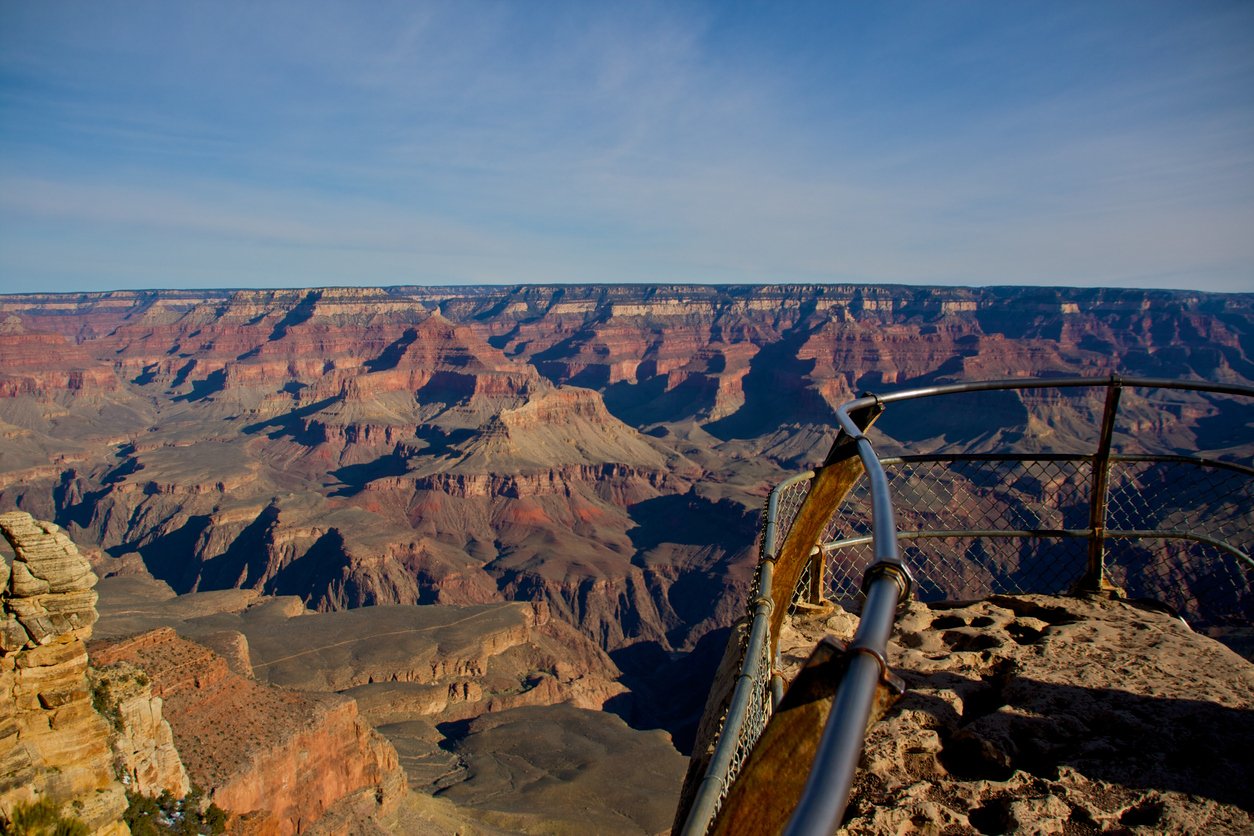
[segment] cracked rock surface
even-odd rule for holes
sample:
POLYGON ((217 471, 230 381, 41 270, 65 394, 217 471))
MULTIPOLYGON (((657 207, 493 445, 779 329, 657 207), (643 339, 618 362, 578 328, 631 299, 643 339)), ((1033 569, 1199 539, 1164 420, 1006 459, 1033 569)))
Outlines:
POLYGON ((999 597, 957 606, 914 605, 900 618, 889 656, 893 669, 906 681, 909 691, 870 733, 846 820, 846 833, 931 833, 939 834, 1244 833, 1254 832, 1254 666, 1221 644, 1191 631, 1182 621, 1151 606, 1105 598, 999 597))

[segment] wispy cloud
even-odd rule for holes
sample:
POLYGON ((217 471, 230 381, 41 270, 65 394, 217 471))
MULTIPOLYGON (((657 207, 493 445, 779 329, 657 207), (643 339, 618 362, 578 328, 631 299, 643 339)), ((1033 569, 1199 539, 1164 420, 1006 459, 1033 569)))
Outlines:
POLYGON ((161 275, 163 284, 204 283, 214 270, 263 284, 299 284, 333 271, 341 281, 698 281, 845 280, 963 283, 1168 284, 1254 290, 1254 249, 1248 234, 1254 203, 1254 65, 1243 45, 1254 39, 1254 12, 1238 7, 1059 4, 1009 11, 921 6, 904 12, 818 5, 781 10, 724 4, 319 4, 5 4, 0 16, 0 290, 72 275, 81 287, 161 275))

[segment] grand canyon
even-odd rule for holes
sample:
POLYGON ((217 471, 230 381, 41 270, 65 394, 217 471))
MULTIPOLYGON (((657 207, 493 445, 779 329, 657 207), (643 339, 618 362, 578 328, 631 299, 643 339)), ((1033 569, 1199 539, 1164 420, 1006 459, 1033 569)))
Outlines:
MULTIPOLYGON (((145 672, 120 699, 157 744, 134 778, 182 795, 193 782, 254 831, 371 826, 395 831, 658 832, 668 828, 709 682, 750 586, 761 507, 773 484, 821 461, 834 435, 833 409, 859 392, 971 379, 1126 375, 1254 384, 1254 294, 1096 289, 641 285, 120 292, 0 295, 0 512, 8 512, 6 565, 25 566, 21 538, 60 537, 85 563, 39 594, 84 595, 92 572, 99 600, 74 605, 92 614, 65 628, 66 664, 145 672), (334 778, 302 772, 298 751, 315 751, 341 765, 334 778), (179 765, 156 757, 162 746, 179 751, 179 765), (265 788, 295 783, 305 788, 289 795, 265 788)), ((1102 405, 1082 397, 1034 400, 1003 392, 981 398, 982 424, 959 412, 903 410, 876 425, 881 450, 992 449, 1016 426, 1016 442, 1047 451, 1087 433, 1102 405)), ((1164 402, 1130 392, 1120 443, 1159 453, 1204 447, 1217 457, 1249 461, 1249 405, 1194 394, 1164 402)), ((121 789, 104 792, 116 814, 121 789)))

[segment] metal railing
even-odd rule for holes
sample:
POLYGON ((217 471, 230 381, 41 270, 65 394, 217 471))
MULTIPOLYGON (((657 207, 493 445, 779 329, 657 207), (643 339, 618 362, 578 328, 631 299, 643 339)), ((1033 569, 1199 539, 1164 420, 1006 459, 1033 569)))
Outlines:
MULTIPOLYGON (((1080 587, 1116 586, 1131 598, 1152 598, 1170 606, 1201 631, 1249 620, 1251 614, 1238 593, 1249 586, 1250 554, 1254 541, 1254 469, 1240 464, 1177 456, 1110 456, 1101 562, 1094 577, 1090 553, 1095 531, 1087 522, 1093 506, 1091 460, 1077 456, 1025 457, 987 456, 899 456, 882 460, 894 497, 911 496, 909 507, 897 499, 898 541, 917 582, 916 595, 925 601, 977 599, 995 594, 1064 593, 1080 587)), ((860 606, 860 578, 872 559, 866 487, 858 485, 841 505, 837 528, 805 575, 793 601, 813 599, 817 595, 852 609, 860 606)))
POLYGON ((773 571, 778 551, 780 518, 790 524, 799 509, 815 471, 806 471, 780 483, 769 496, 765 510, 759 562, 752 589, 750 604, 752 615, 748 636, 740 651, 739 674, 726 711, 718 741, 686 820, 683 834, 705 834, 752 748, 768 721, 782 685, 778 677, 773 677, 772 655, 775 643, 770 634, 770 619, 774 606, 772 594, 773 571))
POLYGON ((998 381, 938 386, 859 398, 836 411, 841 432, 825 466, 791 478, 773 489, 766 509, 758 574, 751 603, 752 627, 741 652, 741 669, 713 757, 684 823, 683 834, 705 834, 779 699, 780 683, 770 672, 778 637, 770 634, 775 601, 832 601, 861 609, 861 619, 805 790, 786 832, 790 834, 831 834, 843 816, 875 688, 886 671, 884 654, 896 611, 913 589, 922 600, 972 599, 999 593, 1058 593, 1119 588, 1128 596, 1158 599, 1202 629, 1249 622, 1254 571, 1254 469, 1245 462, 1195 456, 1115 453, 1113 443, 1122 392, 1132 387, 1254 397, 1254 387, 1114 377, 1107 379, 1078 378, 998 381), (1099 435, 1091 452, 942 454, 878 458, 862 429, 890 403, 929 397, 976 392, 1068 389, 1106 388, 1099 435), (826 523, 813 543, 789 543, 794 554, 814 554, 798 572, 778 571, 797 579, 790 590, 770 588, 775 565, 819 473, 830 466, 841 443, 852 447, 867 476, 835 500, 826 523))

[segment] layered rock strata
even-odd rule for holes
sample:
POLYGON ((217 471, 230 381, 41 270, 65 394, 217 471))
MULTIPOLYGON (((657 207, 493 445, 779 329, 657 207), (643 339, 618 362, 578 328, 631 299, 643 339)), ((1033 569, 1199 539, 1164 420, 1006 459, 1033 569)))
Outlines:
MULTIPOLYGON (((518 602, 465 606, 380 606, 325 613, 309 612, 294 598, 265 598, 243 591, 195 593, 176 597, 162 584, 139 576, 124 576, 103 580, 99 632, 106 642, 162 625, 233 655, 229 667, 260 682, 317 694, 338 693, 354 698, 363 717, 395 744, 413 788, 424 789, 448 773, 459 774, 442 745, 449 744, 435 728, 518 707, 564 704, 595 711, 627 698, 618 670, 606 654, 570 626, 551 617, 545 605, 518 602)), ((99 659, 113 659, 113 651, 92 648, 99 659)), ((624 729, 624 740, 635 733, 624 729)))
POLYGON ((0 531, 14 553, 0 564, 0 723, 0 809, 10 813, 16 805, 47 799, 61 806, 62 814, 80 820, 96 834, 122 834, 128 832, 121 819, 126 806, 125 791, 113 774, 109 723, 94 710, 86 644, 95 620, 95 574, 71 542, 55 525, 37 521, 23 511, 0 514, 0 531))
MULTIPOLYGON (((1100 289, 784 286, 492 287, 170 292, 4 296, 0 308, 0 508, 22 507, 60 523, 79 541, 100 544, 103 575, 145 569, 180 593, 235 589, 299 597, 310 609, 335 610, 375 604, 485 604, 511 599, 536 602, 619 658, 647 659, 657 692, 690 662, 667 654, 695 652, 705 634, 729 625, 743 602, 759 510, 770 485, 818 460, 830 445, 834 405, 855 391, 993 377, 1126 375, 1249 384, 1254 378, 1254 295, 1100 289)), ((972 407, 897 403, 876 426, 883 453, 995 449, 1010 441, 1041 452, 1089 451, 1102 398, 1078 394, 989 394, 972 407), (972 412, 1002 423, 986 432, 972 428, 972 412)), ((1128 387, 1114 441, 1120 453, 1173 453, 1205 446, 1211 459, 1248 460, 1251 409, 1238 399, 1181 393, 1166 398, 1128 387)))
POLYGON ((267 598, 248 591, 222 591, 173 596, 168 587, 153 580, 131 576, 103 580, 98 633, 104 639, 122 638, 163 626, 216 651, 237 674, 256 678, 259 683, 313 692, 336 692, 353 696, 374 724, 421 716, 440 723, 516 706, 567 702, 594 710, 625 693, 617 667, 603 651, 568 625, 552 617, 544 603, 511 602, 463 606, 380 606, 322 613, 310 612, 294 597, 267 598))

